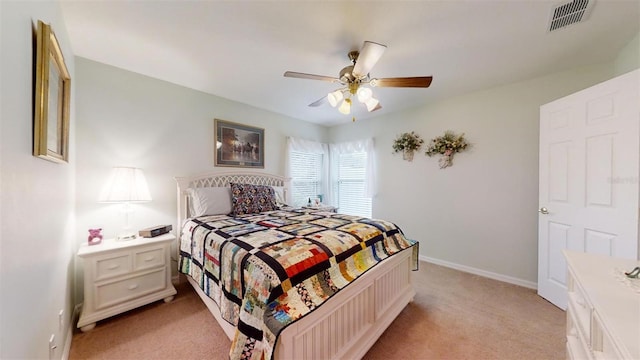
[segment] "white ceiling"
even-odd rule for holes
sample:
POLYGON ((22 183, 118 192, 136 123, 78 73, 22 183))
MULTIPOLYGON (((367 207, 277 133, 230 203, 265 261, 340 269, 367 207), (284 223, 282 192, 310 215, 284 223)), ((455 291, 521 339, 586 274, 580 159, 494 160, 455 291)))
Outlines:
POLYGON ((328 125, 350 122, 352 117, 343 115, 327 104, 317 108, 307 106, 338 87, 328 82, 282 77, 287 70, 337 77, 340 69, 350 64, 346 53, 360 48, 365 39, 389 46, 371 73, 372 77, 434 76, 433 84, 427 89, 374 88, 374 95, 381 100, 382 109, 369 114, 362 104, 354 105, 356 118, 361 119, 419 106, 426 102, 581 66, 610 61, 640 30, 640 1, 597 0, 588 20, 554 32, 547 31, 551 9, 564 1, 481 1, 316 1, 73 1, 63 0, 62 9, 74 54, 86 58, 303 120, 328 125))

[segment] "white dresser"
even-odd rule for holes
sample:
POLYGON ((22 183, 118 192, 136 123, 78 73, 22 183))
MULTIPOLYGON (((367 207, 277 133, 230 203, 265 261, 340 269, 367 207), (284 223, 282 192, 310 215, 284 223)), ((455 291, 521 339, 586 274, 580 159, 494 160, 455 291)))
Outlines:
POLYGON ((568 267, 567 348, 567 358, 572 359, 640 359, 640 295, 639 280, 630 280, 624 277, 623 271, 630 271, 635 267, 640 265, 640 261, 614 258, 598 255, 568 251, 564 250, 564 254, 567 260, 568 267))
POLYGON ((127 241, 106 240, 98 245, 82 245, 78 252, 78 256, 84 260, 84 301, 81 315, 77 326, 83 331, 88 331, 94 328, 97 321, 101 320, 146 304, 162 299, 166 302, 172 301, 176 291, 171 282, 170 258, 171 244, 175 241, 175 237, 172 233, 150 238, 139 238, 127 241))

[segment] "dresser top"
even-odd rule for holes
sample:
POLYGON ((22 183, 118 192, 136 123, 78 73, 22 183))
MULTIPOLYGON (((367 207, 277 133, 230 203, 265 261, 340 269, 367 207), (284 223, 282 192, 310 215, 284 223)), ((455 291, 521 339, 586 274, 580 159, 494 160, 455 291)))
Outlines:
POLYGON ((83 243, 78 250, 78 256, 82 257, 93 254, 139 246, 147 246, 151 244, 156 244, 158 243, 172 241, 177 238, 171 233, 165 234, 150 238, 137 237, 137 238, 130 240, 105 239, 100 244, 94 245, 88 245, 87 243, 83 243))
POLYGON ((611 334, 616 345, 621 350, 626 349, 628 356, 633 359, 640 359, 640 296, 639 287, 640 279, 627 279, 623 272, 627 272, 640 265, 640 261, 636 260, 616 258, 600 255, 576 252, 565 250, 565 255, 570 270, 602 321, 602 326, 611 334))

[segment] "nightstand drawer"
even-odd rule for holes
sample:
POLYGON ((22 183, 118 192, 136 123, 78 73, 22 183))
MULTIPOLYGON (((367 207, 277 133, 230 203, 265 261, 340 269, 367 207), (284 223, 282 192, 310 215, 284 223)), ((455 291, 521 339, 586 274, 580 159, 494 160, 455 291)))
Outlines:
POLYGON ((134 271, 142 270, 160 266, 163 266, 165 263, 165 258, 164 247, 158 247, 150 249, 139 250, 134 253, 134 271))
POLYGON ((94 297, 96 300, 95 308, 99 309, 111 306, 123 302, 154 292, 162 290, 167 286, 166 281, 167 275, 165 267, 145 274, 130 278, 100 285, 96 285, 96 296, 94 297))
POLYGON ((115 253, 105 257, 99 258, 95 260, 95 280, 101 280, 110 278, 127 273, 131 271, 131 265, 130 254, 126 252, 115 253))

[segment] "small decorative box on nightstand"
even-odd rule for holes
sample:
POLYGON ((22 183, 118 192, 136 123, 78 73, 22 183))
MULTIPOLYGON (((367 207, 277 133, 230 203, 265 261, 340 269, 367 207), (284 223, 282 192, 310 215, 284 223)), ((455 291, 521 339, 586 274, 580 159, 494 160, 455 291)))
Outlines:
POLYGON ((172 301, 176 291, 171 282, 170 256, 171 250, 171 245, 176 239, 173 234, 165 234, 152 238, 138 238, 126 241, 106 240, 100 244, 91 246, 83 245, 78 252, 78 256, 84 259, 84 301, 81 315, 77 325, 83 332, 93 329, 98 321, 155 301, 162 299, 166 302, 172 301))

